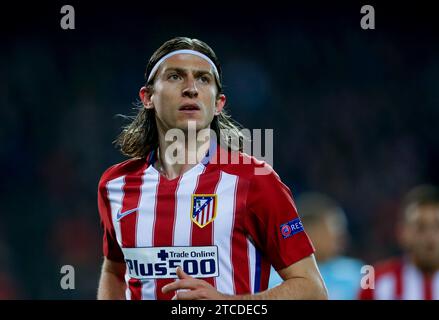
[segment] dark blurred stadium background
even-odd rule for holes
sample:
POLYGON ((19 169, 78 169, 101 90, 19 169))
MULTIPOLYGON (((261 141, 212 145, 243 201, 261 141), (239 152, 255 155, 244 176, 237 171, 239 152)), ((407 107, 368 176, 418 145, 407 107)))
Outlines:
POLYGON ((370 263, 398 252, 394 231, 401 195, 419 183, 439 183, 439 136, 437 132, 439 115, 439 54, 434 10, 418 3, 415 7, 396 3, 378 4, 369 2, 293 4, 234 4, 217 1, 208 4, 192 2, 165 5, 131 1, 117 2, 61 2, 2 5, 0 31, 0 135, 2 144, 0 150, 0 298, 59 299, 95 299, 101 260, 101 233, 96 202, 97 183, 102 172, 112 164, 125 159, 111 144, 123 123, 115 114, 131 114, 148 58, 157 47, 170 38, 181 35, 202 39, 213 47, 222 62, 229 112, 247 128, 274 128, 274 167, 296 196, 305 191, 319 191, 329 194, 343 205, 348 216, 352 242, 347 253, 370 263), (362 4, 374 4, 376 12, 376 30, 365 31, 360 28, 360 9, 362 4), (60 267, 65 264, 74 265, 76 272, 76 290, 65 291, 60 288, 60 267), (60 7, 65 4, 73 4, 76 14, 76 29, 68 31, 60 29, 60 7))

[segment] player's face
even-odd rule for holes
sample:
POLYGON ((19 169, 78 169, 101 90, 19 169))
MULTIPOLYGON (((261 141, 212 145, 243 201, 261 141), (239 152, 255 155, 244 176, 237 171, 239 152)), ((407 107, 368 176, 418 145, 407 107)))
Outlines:
POLYGON ((225 103, 225 95, 218 96, 218 89, 215 81, 215 77, 210 64, 205 60, 192 54, 179 54, 171 57, 164 61, 157 72, 155 79, 153 92, 149 99, 150 102, 149 107, 153 107, 156 111, 157 123, 160 131, 164 133, 169 129, 176 128, 186 130, 188 127, 188 121, 195 121, 197 130, 209 127, 215 115, 219 114, 225 103))
POLYGON ((411 255, 416 265, 422 269, 427 270, 433 270, 439 268, 439 205, 424 205, 409 209, 406 223, 404 227, 404 241, 407 249, 411 255))

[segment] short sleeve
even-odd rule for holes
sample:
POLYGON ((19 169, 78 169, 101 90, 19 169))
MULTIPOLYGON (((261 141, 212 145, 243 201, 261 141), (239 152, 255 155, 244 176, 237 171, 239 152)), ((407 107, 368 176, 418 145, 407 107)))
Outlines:
POLYGON ((111 260, 119 262, 124 262, 124 257, 120 247, 117 241, 111 216, 111 209, 106 185, 105 181, 101 178, 98 189, 98 208, 100 217, 101 225, 103 229, 103 252, 104 256, 111 260))
POLYGON ((294 203, 291 191, 286 185, 282 183, 278 175, 269 167, 271 173, 264 175, 254 175, 250 182, 247 197, 247 204, 246 227, 249 234, 254 242, 268 259, 276 270, 282 269, 312 254, 315 250, 309 238, 304 229, 294 203))

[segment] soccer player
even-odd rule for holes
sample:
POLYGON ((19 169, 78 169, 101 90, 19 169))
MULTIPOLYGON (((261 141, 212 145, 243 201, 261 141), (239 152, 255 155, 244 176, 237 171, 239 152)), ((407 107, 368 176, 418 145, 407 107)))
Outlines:
POLYGON ((123 131, 117 140, 121 151, 132 159, 112 166, 104 172, 99 183, 98 206, 104 232, 103 243, 104 259, 98 292, 99 299, 327 299, 327 292, 314 258, 314 248, 303 228, 290 192, 270 166, 234 148, 230 141, 243 141, 238 128, 223 111, 226 100, 222 90, 221 69, 215 53, 208 45, 197 39, 178 37, 165 42, 150 58, 145 74, 146 85, 140 89, 141 108, 137 116, 123 131), (267 290, 270 266, 274 266, 285 281, 275 288, 267 290), (191 136, 191 122, 197 133, 210 128, 213 132, 202 141, 191 136), (176 129, 183 131, 183 139, 170 139, 166 135, 176 129), (196 161, 189 161, 192 150, 189 145, 196 146, 196 161), (223 154, 240 161, 218 161, 223 154), (178 161, 173 160, 175 152, 185 155, 178 161), (225 139, 222 129, 228 129, 229 137, 237 139, 225 139))
POLYGON ((433 186, 423 185, 415 188, 408 193, 403 203, 402 220, 399 229, 399 239, 404 252, 401 257, 379 262, 375 265, 374 288, 364 288, 360 291, 359 298, 366 300, 439 300, 439 189, 433 186))

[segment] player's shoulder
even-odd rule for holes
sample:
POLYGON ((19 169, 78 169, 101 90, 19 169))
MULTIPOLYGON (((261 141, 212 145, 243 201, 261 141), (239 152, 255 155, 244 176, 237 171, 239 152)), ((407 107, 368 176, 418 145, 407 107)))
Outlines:
POLYGON ((269 180, 274 176, 278 177, 276 173, 270 164, 265 161, 260 160, 255 157, 241 151, 228 151, 230 157, 228 159, 227 163, 220 163, 220 167, 223 172, 234 175, 238 176, 245 179, 252 180, 256 179, 259 180, 269 180))
POLYGON ((108 182, 115 179, 129 174, 137 171, 142 168, 146 165, 146 160, 143 158, 132 158, 122 162, 114 164, 105 170, 101 176, 99 183, 100 186, 104 185, 108 182))

